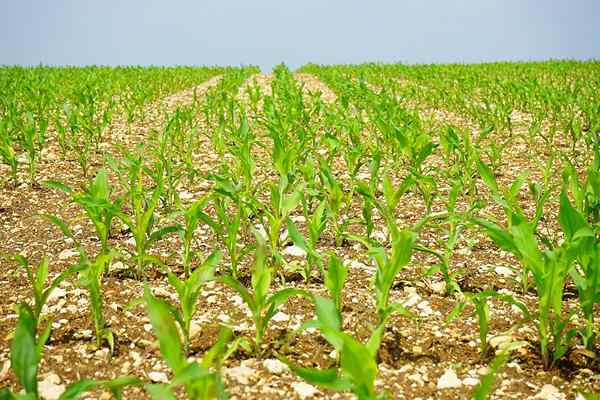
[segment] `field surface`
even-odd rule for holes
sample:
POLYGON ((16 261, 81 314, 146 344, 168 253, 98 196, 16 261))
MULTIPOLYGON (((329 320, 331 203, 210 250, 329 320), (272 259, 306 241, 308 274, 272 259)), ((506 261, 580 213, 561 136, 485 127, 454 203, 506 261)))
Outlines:
POLYGON ((122 398, 343 399, 593 399, 600 390, 600 344, 597 337, 600 291, 600 63, 562 62, 418 66, 368 64, 352 66, 306 66, 294 72, 282 64, 267 74, 248 68, 0 68, 0 362, 0 398, 122 398))

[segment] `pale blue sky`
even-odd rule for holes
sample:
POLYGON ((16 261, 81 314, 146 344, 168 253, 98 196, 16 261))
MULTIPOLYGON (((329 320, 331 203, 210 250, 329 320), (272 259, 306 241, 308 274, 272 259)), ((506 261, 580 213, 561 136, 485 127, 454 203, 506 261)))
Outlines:
POLYGON ((190 0, 0 0, 0 64, 23 64, 82 65, 93 64, 116 65, 128 64, 145 65, 227 65, 256 64, 266 70, 283 61, 294 68, 307 62, 328 63, 356 63, 374 61, 417 63, 444 62, 473 62, 499 60, 536 60, 552 58, 600 59, 600 0, 416 0, 412 1, 304 0, 295 2, 280 0, 245 1, 239 0, 194 1, 190 0))

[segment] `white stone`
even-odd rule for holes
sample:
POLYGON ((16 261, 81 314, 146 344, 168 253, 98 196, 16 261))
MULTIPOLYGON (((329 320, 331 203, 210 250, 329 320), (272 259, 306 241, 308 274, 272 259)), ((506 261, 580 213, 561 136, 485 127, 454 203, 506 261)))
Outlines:
POLYGON ((444 374, 440 377, 437 383, 437 390, 452 388, 458 388, 462 386, 462 382, 457 376, 455 371, 451 367, 450 369, 445 370, 444 374))
POLYGON ((148 373, 148 375, 149 379, 153 382, 164 383, 168 383, 169 381, 167 376, 166 373, 158 371, 152 371, 148 373))
POLYGON ((494 348, 501 350, 506 349, 514 340, 514 338, 510 335, 498 335, 493 337, 488 340, 489 344, 494 348))
POLYGON ((556 387, 551 384, 545 384, 541 389, 541 391, 534 396, 534 399, 547 400, 561 400, 566 399, 566 396, 562 393, 556 387))
POLYGON ((52 301, 66 296, 67 292, 66 290, 59 287, 51 291, 50 295, 48 297, 47 301, 51 302, 52 301))
POLYGON ((279 238, 280 242, 285 242, 288 237, 289 237, 289 233, 287 229, 284 229, 281 233, 279 238))
POLYGON ((224 323, 229 323, 231 319, 229 315, 222 313, 220 313, 217 317, 218 320, 224 323))
POLYGON ((424 386, 424 382, 422 377, 420 373, 416 372, 407 376, 408 379, 413 382, 419 386, 424 386))
POLYGON ((59 398, 66 389, 65 385, 61 384, 60 378, 54 373, 51 373, 46 376, 46 378, 38 383, 38 390, 41 397, 47 400, 55 400, 59 398))
POLYGON ((291 386, 301 399, 305 399, 313 396, 318 393, 317 389, 313 386, 309 384, 304 382, 299 382, 301 383, 293 383, 291 386))
POLYGON ((290 319, 289 315, 286 314, 282 312, 277 312, 274 316, 273 314, 272 320, 276 322, 284 322, 289 320, 290 319))
POLYGON ((0 371, 0 381, 4 380, 8 373, 10 369, 10 362, 9 360, 5 360, 3 364, 2 368, 0 371))
POLYGON ((191 320, 189 334, 190 338, 193 338, 199 334, 202 330, 202 326, 199 324, 191 320))
POLYGON ((478 384, 479 382, 478 378, 468 377, 462 380, 462 383, 466 386, 474 386, 478 384))
POLYGON ((424 300, 418 304, 417 307, 421 312, 420 314, 423 316, 428 316, 433 314, 433 311, 429 304, 430 303, 426 300, 424 300))
POLYGON ((255 376, 256 372, 255 370, 244 365, 239 365, 241 366, 230 368, 224 369, 224 374, 240 383, 240 384, 245 385, 249 384, 251 378, 255 376))
POLYGON ((437 294, 442 295, 446 293, 446 282, 442 281, 437 281, 439 282, 432 282, 428 285, 432 291, 437 294))
POLYGON ((420 303, 422 299, 420 295, 415 292, 416 293, 410 293, 405 299, 402 303, 404 307, 410 307, 415 306, 415 305, 420 303))
POLYGON ((122 271, 127 269, 127 268, 123 262, 119 261, 118 262, 112 263, 109 268, 109 271, 114 272, 122 271))
POLYGON ((269 372, 276 375, 280 375, 288 369, 287 365, 277 359, 267 359, 263 361, 263 367, 269 372))
POLYGON ((386 241, 387 237, 385 233, 380 231, 374 231, 372 235, 374 239, 384 242, 386 241))
POLYGON ((63 261, 79 255, 79 252, 75 250, 71 249, 66 249, 59 253, 59 259, 63 261))
POLYGON ((503 266, 498 266, 494 268, 494 272, 499 275, 504 276, 510 276, 514 275, 514 271, 511 269, 507 267, 503 266))
POLYGON ((304 257, 308 254, 303 249, 295 245, 285 247, 284 252, 286 254, 295 257, 304 257))
POLYGON ((193 198, 193 194, 185 190, 179 192, 179 198, 182 200, 190 200, 193 198))

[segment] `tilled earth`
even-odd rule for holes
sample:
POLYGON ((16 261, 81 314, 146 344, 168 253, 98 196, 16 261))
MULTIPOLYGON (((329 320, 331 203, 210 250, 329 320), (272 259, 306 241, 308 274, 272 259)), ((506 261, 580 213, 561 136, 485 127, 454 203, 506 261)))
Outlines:
MULTIPOLYGON (((457 303, 457 298, 444 295, 443 282, 436 278, 424 278, 424 273, 436 260, 417 252, 395 284, 391 300, 403 302, 415 317, 394 316, 388 323, 379 355, 378 388, 389 391, 391 399, 468 399, 474 387, 486 372, 491 357, 482 359, 479 352, 479 332, 473 309, 468 306, 459 317, 448 323, 446 319, 457 303)), ((110 274, 103 278, 104 314, 118 340, 114 353, 95 347, 86 291, 68 279, 52 295, 44 312, 52 319, 53 332, 44 352, 38 378, 48 386, 65 385, 82 378, 110 379, 122 375, 136 375, 146 382, 160 382, 169 378, 170 372, 162 360, 144 308, 133 300, 142 298, 144 283, 122 273, 124 259, 113 263, 110 274)), ((240 349, 227 360, 223 373, 231 397, 235 399, 354 398, 351 394, 329 392, 304 383, 276 359, 279 354, 303 366, 334 367, 336 359, 333 349, 317 332, 309 330, 297 336, 292 335, 293 330, 314 317, 313 306, 303 298, 291 298, 271 321, 260 357, 240 349)), ((600 364, 577 347, 554 369, 544 370, 537 352, 536 333, 533 323, 525 323, 519 310, 498 301, 490 301, 492 345, 497 347, 508 341, 523 340, 530 344, 516 350, 498 376, 492 399, 573 399, 579 392, 600 391, 600 364)), ((78 240, 92 253, 100 248, 92 228, 79 207, 69 203, 66 196, 51 189, 24 185, 14 189, 6 187, 0 191, 0 254, 20 253, 37 262, 44 254, 50 258, 51 277, 73 264, 78 259, 72 243, 38 215, 53 212, 69 221, 78 240)), ((479 232, 469 228, 452 259, 453 270, 460 270, 459 283, 464 291, 494 289, 513 294, 533 308, 536 302, 535 293, 522 294, 518 280, 519 264, 513 257, 499 250, 479 232)), ((337 248, 332 233, 327 231, 319 244, 321 251, 334 250, 349 268, 343 303, 344 329, 363 342, 367 339, 377 319, 371 285, 375 268, 360 245, 345 242, 337 248)), ((238 337, 253 337, 254 329, 248 308, 237 294, 222 284, 211 282, 202 291, 192 331, 191 357, 198 358, 216 341, 220 324, 230 324, 238 337)), ((30 287, 24 270, 8 258, 0 262, 4 272, 0 278, 0 385, 18 389, 15 377, 9 367, 9 346, 16 320, 15 305, 30 298, 30 287)), ((59 160, 56 144, 51 142, 39 167, 40 182, 48 179, 61 180, 74 187, 84 184, 74 160, 59 160)), ((150 130, 164 125, 163 114, 151 104, 146 122, 129 130, 117 121, 111 131, 110 140, 132 146, 144 139, 150 130)), ((529 151, 523 143, 513 142, 501 183, 511 182, 528 163, 529 151)), ((407 193, 399 208, 400 221, 407 226, 417 221, 426 208, 419 195, 407 193)), ((180 255, 180 240, 173 236, 160 241, 153 251, 176 269, 180 255)), ((157 269, 151 272, 148 282, 156 296, 176 302, 176 294, 157 269)), ((325 103, 336 101, 336 95, 311 74, 297 75, 307 93, 320 91, 325 103)), ((326 296, 325 286, 316 279, 307 284, 295 274, 290 274, 284 283, 277 279, 272 287, 293 286, 326 296)), ((194 155, 203 171, 209 171, 220 162, 208 143, 194 155)), ((443 123, 466 124, 465 120, 439 110, 420 109, 430 117, 432 126, 443 123)), ((110 244, 123 251, 132 246, 131 235, 122 226, 116 226, 110 244)), ((180 188, 183 202, 190 202, 206 193, 209 187, 201 181, 197 187, 180 188)), ((193 92, 187 91, 170 96, 162 105, 172 110, 177 104, 189 104, 193 92)), ((215 240, 208 228, 202 227, 195 233, 203 248, 211 249, 215 240)), ((273 75, 259 75, 248 80, 267 94, 273 75)), ((125 398, 148 398, 140 386, 125 390, 125 398)), ((426 231, 419 238, 425 243, 434 244, 440 232, 426 231)), ((567 288, 566 308, 576 308, 575 288, 567 288)), ((491 204, 481 212, 500 217, 501 210, 491 204)), ((286 254, 287 262, 303 263, 303 257, 286 254)), ((107 393, 93 392, 85 398, 109 398, 107 393)), ((304 218, 296 213, 291 218, 303 229, 304 218)), ((361 215, 359 202, 346 216, 361 215)), ((378 235, 384 235, 383 220, 379 219, 378 235)), ((245 258, 242 270, 247 270, 252 260, 245 258)), ((204 85, 214 85, 218 79, 213 79, 204 85)), ((100 165, 101 157, 98 153, 96 166, 100 165)), ((548 222, 548 230, 557 228, 548 222)))

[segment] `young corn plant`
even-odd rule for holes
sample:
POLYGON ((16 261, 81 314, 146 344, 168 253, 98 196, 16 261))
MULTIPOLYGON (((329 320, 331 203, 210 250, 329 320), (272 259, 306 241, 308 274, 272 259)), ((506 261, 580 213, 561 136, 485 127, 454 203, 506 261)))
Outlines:
POLYGON ((10 167, 10 171, 12 182, 13 187, 17 187, 18 183, 18 179, 17 175, 18 171, 18 164, 17 155, 14 146, 15 145, 11 137, 10 129, 9 128, 12 123, 8 120, 2 120, 0 123, 0 157, 3 161, 6 164, 10 167))
POLYGON ((321 160, 320 169, 321 180, 327 202, 328 210, 329 213, 333 222, 336 246, 341 246, 344 238, 344 232, 346 227, 349 222, 345 217, 342 221, 342 213, 345 209, 344 204, 349 199, 346 199, 342 185, 334 176, 328 164, 323 160, 321 160))
POLYGON ((183 248, 182 257, 182 263, 184 271, 184 277, 187 279, 190 275, 195 262, 198 259, 199 253, 193 248, 194 244, 194 234, 199 225, 199 223, 210 218, 205 214, 203 210, 206 205, 207 199, 205 198, 201 198, 193 203, 186 209, 181 210, 180 214, 183 214, 184 220, 184 224, 180 227, 179 234, 182 241, 183 248))
MULTIPOLYGON (((37 320, 32 309, 26 303, 18 305, 17 312, 19 316, 10 349, 11 367, 23 389, 20 393, 14 394, 7 388, 0 389, 0 398, 10 400, 36 400, 41 399, 38 389, 38 380, 37 375, 45 344, 48 340, 50 335, 50 328, 45 329, 39 336, 37 332, 37 320)), ((139 379, 134 377, 122 377, 107 381, 97 381, 89 379, 81 380, 70 385, 65 390, 57 399, 62 400, 76 400, 87 391, 101 387, 109 390, 115 399, 122 399, 122 390, 125 386, 136 385, 140 383, 139 379)))
MULTIPOLYGON (((535 225, 517 213, 513 213, 508 220, 512 223, 509 227, 503 227, 489 220, 476 218, 472 221, 481 227, 500 248, 511 253, 520 260, 523 265, 532 275, 539 302, 537 310, 532 314, 536 320, 536 325, 540 342, 540 350, 543 363, 546 368, 552 367, 568 350, 572 339, 576 333, 575 329, 566 329, 573 313, 563 316, 563 291, 576 255, 567 241, 561 245, 550 248, 541 248, 535 235, 535 225)), ((562 203, 558 218, 563 223, 569 219, 569 210, 562 203)), ((568 229, 566 225, 563 230, 568 229)))
POLYGON ((484 400, 488 399, 492 393, 497 376, 501 369, 510 358, 511 352, 525 345, 525 342, 512 342, 496 355, 488 367, 488 371, 481 379, 479 384, 474 389, 472 395, 472 400, 484 400))
POLYGON ((77 240, 68 226, 66 222, 53 215, 43 215, 46 219, 54 224, 69 238, 73 241, 80 255, 77 267, 78 267, 79 277, 77 283, 88 291, 90 303, 90 310, 91 318, 93 322, 96 336, 96 345, 99 349, 105 340, 113 354, 114 351, 115 341, 115 336, 104 318, 103 309, 102 276, 107 271, 112 259, 118 255, 113 251, 98 254, 94 259, 90 258, 84 248, 77 240))
POLYGON ((322 278, 324 276, 322 256, 317 249, 318 242, 326 226, 328 215, 325 201, 322 201, 312 214, 304 213, 308 216, 307 221, 308 237, 306 238, 301 234, 293 221, 288 219, 287 227, 289 236, 293 241, 295 245, 299 247, 307 253, 307 258, 306 267, 302 274, 305 280, 310 279, 312 268, 315 265, 322 278))
MULTIPOLYGON (((56 277, 47 286, 49 261, 47 257, 43 257, 35 270, 32 268, 28 259, 20 255, 15 255, 14 257, 21 267, 26 270, 27 276, 32 288, 33 301, 31 305, 27 305, 33 319, 35 330, 39 328, 42 321, 42 310, 50 295, 61 283, 72 275, 82 270, 83 267, 77 265, 70 267, 61 273, 56 277)), ((42 336, 49 335, 51 327, 50 321, 46 327, 42 336)))
POLYGON ((296 187, 293 191, 289 192, 289 182, 287 176, 283 176, 277 185, 271 185, 271 196, 269 205, 261 203, 254 199, 255 201, 254 207, 262 211, 264 216, 263 222, 269 243, 273 261, 277 265, 283 265, 282 256, 279 250, 280 246, 281 234, 282 228, 286 226, 288 220, 291 213, 299 204, 302 198, 302 187, 296 187), (267 219, 265 224, 264 219, 267 219))
MULTIPOLYGON (((465 216, 456 212, 456 204, 459 193, 463 188, 462 182, 456 180, 450 191, 446 205, 446 214, 440 224, 447 239, 438 241, 443 250, 439 251, 423 245, 416 245, 414 249, 431 254, 437 258, 439 262, 430 268, 425 275, 432 275, 436 273, 441 272, 445 285, 445 293, 450 294, 460 292, 461 290, 456 280, 456 275, 460 272, 450 272, 450 265, 453 254, 467 220, 465 216)), ((428 217, 426 220, 431 221, 428 217)), ((442 218, 442 215, 437 216, 442 218)))
MULTIPOLYGON (((365 208, 367 202, 372 206, 376 207, 384 218, 391 239, 393 242, 400 232, 396 222, 396 209, 402 196, 415 185, 415 178, 411 175, 407 176, 398 187, 394 187, 391 179, 389 175, 385 175, 382 181, 382 185, 384 198, 383 201, 377 198, 375 193, 376 187, 370 187, 363 182, 360 182, 357 188, 357 192, 365 198, 365 208)), ((370 220, 371 211, 365 212, 363 207, 363 215, 367 214, 370 220)), ((369 225, 371 222, 367 222, 367 232, 370 232, 369 225)))
POLYGON ((373 199, 377 199, 377 193, 379 182, 379 173, 381 162, 381 154, 376 152, 372 156, 371 162, 369 164, 370 182, 366 183, 362 181, 358 181, 356 185, 355 191, 362 195, 363 199, 362 211, 362 215, 366 231, 366 238, 371 239, 374 227, 373 216, 373 199))
POLYGON ((154 384, 146 385, 146 389, 153 400, 167 400, 176 399, 173 389, 183 386, 189 400, 195 400, 224 399, 228 397, 219 372, 228 342, 231 336, 231 330, 224 330, 216 343, 204 356, 201 362, 190 362, 184 354, 184 347, 181 342, 178 328, 172 313, 172 307, 163 301, 154 297, 147 285, 144 291, 144 299, 148 315, 159 344, 161 354, 164 360, 173 373, 173 378, 170 384, 154 384))
POLYGON ((162 174, 160 178, 156 176, 153 177, 155 181, 162 179, 165 183, 165 189, 161 196, 165 207, 169 209, 179 206, 180 201, 179 194, 177 190, 178 185, 184 175, 185 174, 175 158, 175 151, 172 145, 170 136, 171 132, 168 127, 162 133, 158 134, 157 147, 151 151, 159 162, 161 167, 153 171, 156 174, 162 174))
POLYGON ((342 262, 334 253, 329 253, 328 267, 325 274, 324 283, 333 301, 339 315, 342 316, 343 301, 343 291, 348 271, 347 267, 344 266, 342 262))
POLYGON ((559 221, 565 234, 565 240, 575 253, 576 262, 569 272, 578 290, 579 302, 585 321, 585 325, 579 333, 583 343, 587 350, 594 351, 598 330, 594 314, 594 305, 600 303, 600 241, 594 228, 577 209, 572 206, 565 192, 561 196, 561 213, 559 221))
MULTIPOLYGON (((510 294, 502 293, 492 290, 487 290, 482 292, 472 293, 463 293, 464 297, 456 306, 447 318, 448 323, 454 320, 464 309, 467 303, 472 304, 474 309, 473 313, 477 320, 479 330, 480 348, 480 355, 483 360, 489 357, 492 349, 489 343, 488 338, 490 327, 490 317, 488 301, 491 297, 505 302, 519 309, 525 317, 525 321, 531 321, 532 317, 526 305, 510 294)), ((511 342, 514 343, 520 343, 523 345, 526 343, 520 342, 511 342)))
POLYGON ((394 303, 390 304, 389 299, 391 289, 397 276, 410 261, 416 239, 416 235, 413 231, 404 230, 397 233, 394 237, 391 247, 391 254, 388 255, 383 247, 371 247, 368 254, 373 258, 377 265, 374 282, 375 290, 376 306, 381 324, 392 312, 399 311, 405 313, 407 312, 400 303, 394 303))
MULTIPOLYGON (((131 211, 132 216, 120 211, 117 216, 132 232, 135 243, 135 250, 132 257, 136 264, 135 274, 138 278, 144 276, 146 267, 151 264, 162 265, 162 261, 157 257, 149 254, 149 250, 152 245, 167 235, 178 231, 179 227, 171 225, 156 230, 155 224, 156 220, 155 212, 164 189, 163 173, 152 173, 149 169, 144 167, 144 157, 141 152, 136 155, 128 154, 125 160, 129 181, 129 190, 126 195, 131 211), (143 171, 157 179, 149 197, 145 194, 149 191, 143 184, 143 171)), ((161 169, 160 164, 155 166, 155 171, 161 169)))
POLYGON ((45 144, 46 136, 46 131, 49 124, 45 118, 39 116, 35 117, 30 111, 24 114, 22 122, 22 131, 21 144, 26 151, 28 163, 30 182, 32 186, 36 184, 35 178, 37 170, 37 163, 41 155, 41 152, 45 144))
POLYGON ((587 169, 587 176, 585 182, 579 182, 577 171, 572 165, 565 171, 564 176, 565 183, 568 187, 574 199, 574 203, 575 207, 592 226, 596 232, 600 232, 600 140, 595 145, 594 158, 587 169))
POLYGON ((251 290, 249 290, 238 280, 232 276, 228 275, 222 276, 220 280, 237 292, 250 309, 255 327, 254 349, 257 356, 261 356, 263 351, 262 341, 269 323, 272 318, 279 310, 282 305, 292 296, 309 296, 304 290, 289 288, 282 289, 269 296, 269 289, 271 285, 272 277, 272 272, 270 267, 266 264, 265 248, 265 244, 262 238, 257 234, 258 245, 256 250, 255 263, 252 271, 251 286, 251 290))
POLYGON ((113 200, 112 195, 114 191, 109 182, 106 170, 102 169, 98 171, 92 183, 82 192, 76 192, 71 188, 58 181, 50 181, 44 182, 45 186, 51 187, 62 191, 70 196, 72 201, 82 207, 95 227, 96 233, 101 245, 101 254, 109 254, 109 241, 113 219, 119 214, 123 202, 123 198, 119 197, 113 200))
POLYGON ((242 185, 234 183, 230 180, 222 177, 214 176, 216 183, 212 197, 212 204, 216 213, 216 220, 212 218, 201 210, 197 209, 194 211, 198 218, 212 229, 220 242, 224 244, 229 258, 230 265, 229 272, 236 279, 238 272, 238 266, 243 257, 254 247, 248 244, 240 246, 238 245, 244 231, 243 223, 247 220, 247 208, 242 196, 242 185))
MULTIPOLYGON (((479 174, 490 191, 493 200, 502 207, 507 218, 507 228, 511 230, 513 218, 528 222, 531 228, 542 240, 546 245, 551 245, 551 239, 542 235, 537 228, 540 222, 544 217, 543 210, 545 204, 551 193, 551 188, 543 189, 538 183, 529 183, 529 189, 535 203, 535 212, 531 219, 527 219, 526 215, 520 204, 518 195, 521 188, 524 186, 527 175, 526 171, 521 174, 508 189, 500 188, 492 171, 487 165, 478 160, 477 167, 479 174)), ((527 265, 523 265, 520 277, 520 281, 524 294, 529 289, 530 283, 529 279, 530 275, 530 271, 527 265)))
POLYGON ((318 328, 326 340, 334 347, 340 358, 340 367, 325 370, 300 367, 281 357, 281 360, 287 364, 293 372, 311 384, 335 391, 350 391, 360 400, 381 400, 389 398, 386 394, 378 394, 375 388, 375 380, 377 376, 378 368, 376 359, 383 331, 383 323, 376 329, 368 342, 364 344, 342 331, 341 317, 334 302, 330 299, 314 295, 313 299, 316 309, 317 320, 306 323, 301 329, 309 327, 318 328))
POLYGON ((190 337, 190 329, 193 318, 197 311, 197 304, 201 291, 202 287, 206 282, 214 279, 215 270, 222 257, 222 253, 217 250, 211 254, 208 258, 189 275, 182 280, 175 274, 169 271, 167 274, 169 284, 175 289, 178 296, 179 302, 178 308, 173 307, 171 312, 183 332, 183 350, 185 355, 189 355, 190 337))

